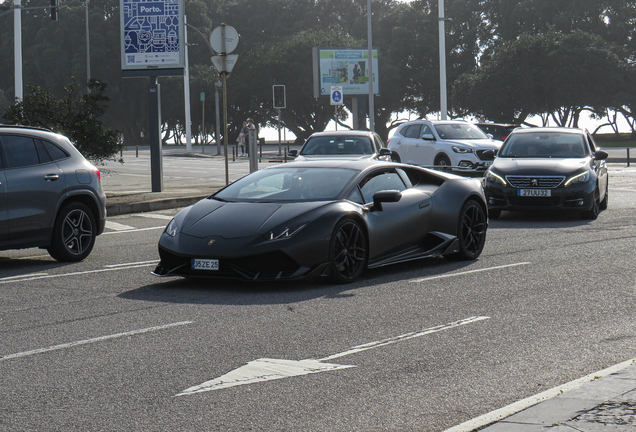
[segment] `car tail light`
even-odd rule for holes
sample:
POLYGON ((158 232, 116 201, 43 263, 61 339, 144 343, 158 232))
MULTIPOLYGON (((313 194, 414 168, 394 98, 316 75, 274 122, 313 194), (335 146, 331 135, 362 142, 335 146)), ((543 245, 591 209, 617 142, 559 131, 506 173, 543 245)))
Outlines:
POLYGON ((100 183, 101 181, 101 173, 97 168, 93 168, 95 169, 93 170, 95 174, 99 181, 100 183))

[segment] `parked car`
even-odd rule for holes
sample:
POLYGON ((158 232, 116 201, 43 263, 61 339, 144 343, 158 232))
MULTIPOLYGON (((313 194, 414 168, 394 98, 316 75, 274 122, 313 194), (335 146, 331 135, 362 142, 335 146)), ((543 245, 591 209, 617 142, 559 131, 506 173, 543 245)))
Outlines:
POLYGON ((47 249, 52 257, 60 261, 78 261, 87 257, 92 250, 97 236, 103 232, 106 220, 105 195, 102 187, 100 171, 88 162, 65 136, 40 128, 4 125, 0 125, 0 250, 38 247, 47 249))
POLYGON ((340 131, 326 131, 313 133, 305 142, 299 151, 295 150, 290 150, 289 155, 296 158, 297 161, 311 160, 329 158, 341 158, 356 159, 386 157, 389 159, 390 153, 377 133, 371 131, 353 130, 344 130, 340 131))
POLYGON ((327 276, 337 283, 354 282, 365 269, 428 257, 443 257, 472 260, 481 254, 486 237, 487 223, 487 208, 480 180, 407 165, 370 159, 306 161, 275 165, 252 173, 178 213, 167 226, 159 241, 160 262, 152 274, 159 276, 172 276, 239 279, 255 281, 293 279, 327 276))
POLYGON ((483 174, 492 162, 483 158, 483 152, 487 150, 498 150, 501 146, 501 142, 489 138, 483 131, 473 124, 458 120, 438 121, 419 120, 403 123, 388 141, 388 147, 391 151, 393 160, 399 162, 428 167, 435 167, 458 173, 476 173, 483 174))
MULTIPOLYGON (((607 153, 598 149, 591 135, 582 129, 564 128, 530 128, 514 130, 495 157, 494 162, 485 175, 485 191, 488 201, 490 218, 498 218, 502 210, 515 211, 561 209, 578 210, 585 219, 596 219, 600 209, 606 209, 608 205, 608 173, 606 163, 607 153)), ((494 158, 494 152, 488 152, 486 156, 494 158)))
POLYGON ((503 142, 512 131, 519 126, 513 124, 491 123, 477 123, 476 126, 480 128, 486 134, 496 140, 502 141, 503 142))

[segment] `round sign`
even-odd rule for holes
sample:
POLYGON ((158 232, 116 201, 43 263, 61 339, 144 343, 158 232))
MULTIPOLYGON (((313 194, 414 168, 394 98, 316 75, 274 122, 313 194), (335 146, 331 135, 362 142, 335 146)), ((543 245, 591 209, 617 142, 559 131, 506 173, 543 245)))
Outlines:
POLYGON ((213 49, 218 53, 225 54, 233 52, 237 47, 239 40, 239 36, 236 30, 231 26, 224 24, 215 28, 210 35, 210 43, 213 49))
POLYGON ((332 95, 334 102, 340 102, 340 101, 342 97, 341 93, 338 91, 334 91, 332 95))

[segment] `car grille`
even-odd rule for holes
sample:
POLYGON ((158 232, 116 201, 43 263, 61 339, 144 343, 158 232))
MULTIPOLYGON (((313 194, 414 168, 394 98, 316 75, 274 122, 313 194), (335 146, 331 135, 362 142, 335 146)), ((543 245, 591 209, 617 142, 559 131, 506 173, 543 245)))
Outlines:
POLYGON ((559 186, 564 180, 566 176, 522 176, 510 175, 506 176, 506 180, 514 187, 519 188, 555 188, 559 186))

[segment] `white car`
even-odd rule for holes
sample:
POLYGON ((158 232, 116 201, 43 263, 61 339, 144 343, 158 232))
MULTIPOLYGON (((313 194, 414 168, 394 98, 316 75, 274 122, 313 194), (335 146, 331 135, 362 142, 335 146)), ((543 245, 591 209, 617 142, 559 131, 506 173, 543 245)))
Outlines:
POLYGON ((288 154, 297 161, 306 161, 322 159, 370 159, 379 158, 389 160, 390 151, 384 147, 384 143, 378 134, 370 131, 352 130, 345 130, 341 131, 326 131, 313 133, 305 142, 299 151, 291 150, 288 154))
POLYGON ((498 151, 502 144, 501 141, 493 140, 474 124, 458 120, 418 120, 407 122, 401 125, 388 142, 388 147, 391 151, 392 159, 399 162, 428 167, 435 167, 458 173, 483 173, 493 162, 483 158, 483 151, 492 150, 498 151))

